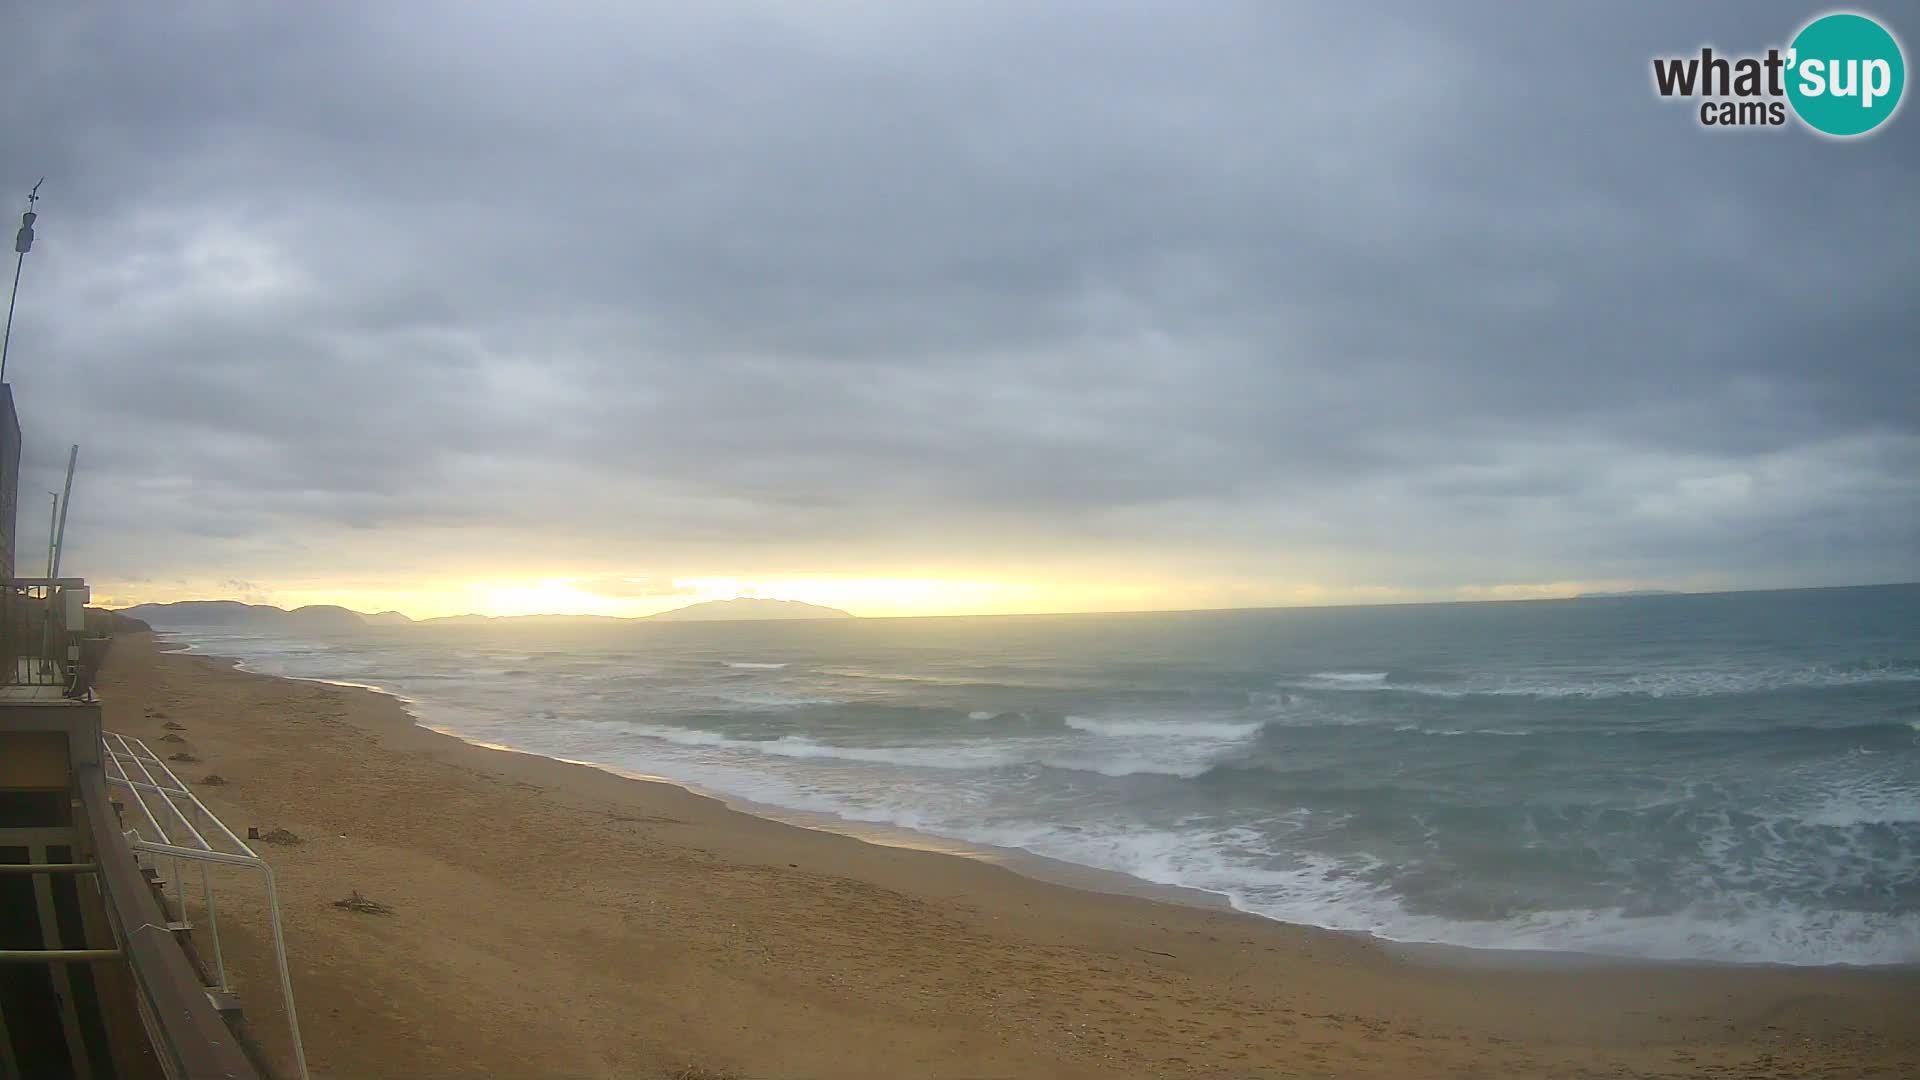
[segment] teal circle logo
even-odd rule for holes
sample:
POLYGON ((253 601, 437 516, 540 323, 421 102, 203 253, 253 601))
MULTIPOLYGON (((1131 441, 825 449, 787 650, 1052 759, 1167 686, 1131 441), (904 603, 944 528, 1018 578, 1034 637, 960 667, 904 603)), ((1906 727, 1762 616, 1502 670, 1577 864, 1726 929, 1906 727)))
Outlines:
POLYGON ((1904 87, 1904 57, 1896 39, 1874 19, 1854 13, 1835 13, 1818 18, 1802 29, 1791 43, 1788 55, 1788 97, 1798 117, 1812 128, 1829 136, 1848 137, 1868 133, 1887 120, 1898 109, 1904 87))

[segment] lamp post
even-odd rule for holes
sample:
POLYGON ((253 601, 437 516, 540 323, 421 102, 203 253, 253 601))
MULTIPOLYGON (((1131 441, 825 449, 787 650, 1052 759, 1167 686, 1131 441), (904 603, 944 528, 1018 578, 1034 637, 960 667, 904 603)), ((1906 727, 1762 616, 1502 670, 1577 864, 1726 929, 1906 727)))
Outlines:
POLYGON ((15 250, 17 254, 15 275, 13 281, 4 335, 0 337, 0 384, 4 384, 7 353, 10 346, 10 335, 15 305, 25 254, 31 250, 34 237, 33 225, 38 216, 32 207, 37 201, 39 188, 44 182, 44 176, 34 186, 29 193, 27 210, 23 213, 21 225, 16 235, 15 250))

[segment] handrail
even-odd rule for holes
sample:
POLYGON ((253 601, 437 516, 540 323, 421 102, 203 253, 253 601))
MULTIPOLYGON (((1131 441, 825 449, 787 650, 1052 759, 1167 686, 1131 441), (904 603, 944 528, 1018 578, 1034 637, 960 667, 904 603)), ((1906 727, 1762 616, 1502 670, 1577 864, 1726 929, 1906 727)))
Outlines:
POLYGON ((171 932, 122 832, 100 766, 83 766, 75 770, 75 780, 94 845, 107 913, 136 984, 140 1015, 166 1076, 186 1080, 259 1080, 259 1074, 242 1051, 235 1036, 205 994, 199 976, 171 932))
MULTIPOLYGON (((295 1064, 301 1080, 310 1080, 292 990, 275 879, 271 866, 229 829, 141 739, 103 731, 103 760, 112 770, 105 774, 106 781, 127 790, 153 832, 151 838, 141 836, 137 821, 127 847, 134 852, 199 862, 220 990, 229 988, 218 926, 217 906, 206 867, 210 864, 256 869, 263 874, 271 933, 295 1064), (180 823, 193 844, 177 843, 148 804, 147 794, 152 793, 180 823), (201 819, 205 834, 189 820, 175 800, 184 798, 201 819), (209 834, 238 851, 219 851, 207 839, 209 834), (130 761, 145 780, 135 780, 126 770, 130 761)), ((181 916, 185 915, 184 885, 176 863, 175 881, 180 898, 181 916)))

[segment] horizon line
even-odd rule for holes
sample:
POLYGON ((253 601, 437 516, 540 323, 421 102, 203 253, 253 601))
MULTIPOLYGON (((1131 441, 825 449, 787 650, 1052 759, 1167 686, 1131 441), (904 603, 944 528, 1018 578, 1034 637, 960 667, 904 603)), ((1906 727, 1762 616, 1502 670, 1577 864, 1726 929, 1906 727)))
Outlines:
MULTIPOLYGON (((1181 614, 1434 606, 1474 604, 1517 604, 1612 599, 1646 600, 1684 596, 1694 597, 1763 593, 1909 587, 1920 586, 1920 580, 1903 581, 1701 590, 1697 591, 1660 589, 1607 591, 1560 596, 1258 605, 1200 608, 1109 609, 1078 611, 860 615, 812 602, 769 597, 734 597, 730 600, 751 599, 804 604, 842 613, 851 618, 869 621, 913 619, 1020 618, 1181 614)), ((293 608, 226 598, 210 598, 159 602, 145 602, 105 610, 122 613, 141 607, 163 607, 194 603, 231 603, 249 607, 265 607, 289 613, 310 608, 335 608, 364 618, 395 613, 413 624, 458 619, 513 620, 519 619, 572 618, 627 622, 647 621, 661 615, 708 603, 722 603, 728 600, 701 601, 644 615, 623 616, 584 612, 540 612, 493 616, 472 612, 415 618, 395 609, 366 612, 336 604, 308 604, 293 608)), ((709 622, 839 621, 832 617, 820 619, 716 619, 709 622)))

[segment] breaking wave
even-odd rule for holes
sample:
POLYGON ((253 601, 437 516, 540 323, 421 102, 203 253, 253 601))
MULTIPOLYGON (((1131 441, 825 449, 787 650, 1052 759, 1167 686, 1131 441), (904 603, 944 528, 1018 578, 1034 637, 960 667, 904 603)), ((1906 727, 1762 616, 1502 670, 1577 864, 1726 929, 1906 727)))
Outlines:
POLYGON ((1735 695, 1826 689, 1875 684, 1920 682, 1920 667, 1888 663, 1727 671, 1710 669, 1662 671, 1551 679, 1529 674, 1488 674, 1464 677, 1445 684, 1392 678, 1389 673, 1316 673, 1294 684, 1303 689, 1398 693, 1450 698, 1486 697, 1583 698, 1640 697, 1654 698, 1735 695))
POLYGON ((652 725, 622 725, 629 734, 681 745, 789 759, 826 759, 948 771, 975 771, 1005 769, 1024 766, 1092 773, 1113 777, 1153 774, 1182 778, 1198 777, 1212 765, 1204 755, 1182 754, 1119 753, 1102 755, 1077 752, 1074 747, 1036 740, 995 744, 955 743, 908 746, 869 746, 828 743, 807 736, 789 735, 765 739, 741 739, 710 731, 652 725))
POLYGON ((1920 588, 1679 600, 1648 606, 1500 606, 1030 620, 905 620, 838 626, 829 640, 807 626, 714 629, 709 636, 579 638, 397 632, 315 643, 236 633, 194 633, 199 651, 243 657, 260 672, 380 687, 407 696, 427 723, 479 742, 677 780, 756 802, 1013 848, 1220 895, 1247 912, 1400 940, 1650 957, 1803 964, 1920 964, 1920 588))
POLYGON ((1069 715, 1064 722, 1068 728, 1096 735, 1119 738, 1183 738, 1228 740, 1245 738, 1256 734, 1264 725, 1259 721, 1226 721, 1141 719, 1137 718, 1101 719, 1069 715))

